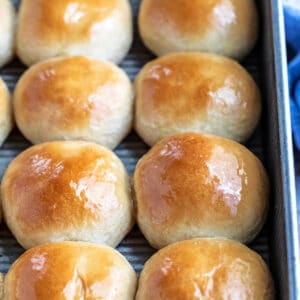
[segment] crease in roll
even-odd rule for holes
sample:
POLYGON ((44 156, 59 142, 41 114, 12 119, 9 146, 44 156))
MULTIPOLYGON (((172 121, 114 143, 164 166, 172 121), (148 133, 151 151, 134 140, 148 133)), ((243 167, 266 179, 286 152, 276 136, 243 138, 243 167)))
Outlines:
POLYGON ((2 300, 31 299, 59 300, 72 299, 90 299, 133 300, 135 295, 137 279, 135 272, 125 257, 115 250, 109 247, 79 242, 63 242, 46 244, 28 250, 15 261, 5 277, 2 300))

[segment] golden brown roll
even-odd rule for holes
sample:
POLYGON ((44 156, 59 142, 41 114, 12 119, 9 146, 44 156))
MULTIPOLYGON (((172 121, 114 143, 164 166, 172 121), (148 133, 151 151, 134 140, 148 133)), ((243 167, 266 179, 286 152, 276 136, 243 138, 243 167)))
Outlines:
POLYGON ((154 146, 138 163, 134 176, 134 185, 136 201, 138 225, 151 245, 156 248, 160 248, 177 241, 199 237, 225 237, 246 243, 252 240, 262 228, 267 214, 268 207, 269 185, 268 178, 264 168, 259 159, 243 146, 230 140, 215 136, 187 133, 177 135, 164 139, 154 146))
POLYGON ((204 299, 257 300, 271 300, 275 299, 274 286, 270 273, 263 259, 257 254, 243 245, 233 241, 222 239, 196 239, 176 243, 161 250, 148 260, 141 274, 136 300, 163 300, 204 299))
POLYGON ((136 274, 126 259, 119 253, 112 248, 85 243, 77 242, 62 242, 42 245, 29 250, 26 252, 13 264, 5 278, 3 300, 25 300, 29 299, 50 300, 82 299, 97 300, 101 299, 106 300, 133 300, 135 295, 136 287, 136 274))
POLYGON ((50 59, 32 66, 21 78, 16 87, 14 95, 14 110, 17 125, 26 138, 33 143, 38 143, 55 140, 80 140, 93 141, 109 148, 115 148, 130 131, 132 127, 133 111, 133 91, 131 82, 124 71, 110 63, 80 56, 50 59))
POLYGON ((130 230, 133 224, 133 206, 128 175, 121 161, 110 151, 94 143, 70 141, 64 142, 50 142, 34 146, 24 151, 12 161, 4 175, 1 187, 1 193, 3 212, 7 224, 18 241, 26 249, 46 242, 73 241, 82 241, 115 246, 121 241, 130 230))
POLYGON ((258 34, 258 15, 255 0, 174 0, 170 1, 154 0, 143 0, 141 6, 139 16, 139 30, 142 38, 146 46, 154 53, 159 56, 172 52, 183 51, 199 51, 217 53, 237 59, 242 59, 251 51, 256 42, 258 34))
POLYGON ((9 0, 0 0, 0 67, 1 67, 10 61, 14 54, 14 45, 15 25, 15 21, 16 17, 15 10, 11 1, 9 0))
POLYGON ((1 146, 7 137, 11 130, 13 125, 12 114, 12 107, 11 103, 10 94, 6 85, 4 81, 0 78, 0 146, 1 146))
POLYGON ((241 142, 246 141, 253 132, 259 121, 261 112, 261 102, 260 93, 255 82, 244 68, 232 60, 221 56, 202 53, 175 53, 157 59, 147 64, 138 75, 135 82, 136 94, 135 128, 138 133, 147 144, 152 145, 162 138, 181 132, 198 132, 219 135, 241 142))
POLYGON ((125 57, 131 45, 133 37, 132 13, 128 0, 22 0, 19 15, 19 21, 17 35, 17 53, 22 62, 27 65, 31 65, 42 60, 52 57, 68 55, 85 55, 118 63, 125 57))

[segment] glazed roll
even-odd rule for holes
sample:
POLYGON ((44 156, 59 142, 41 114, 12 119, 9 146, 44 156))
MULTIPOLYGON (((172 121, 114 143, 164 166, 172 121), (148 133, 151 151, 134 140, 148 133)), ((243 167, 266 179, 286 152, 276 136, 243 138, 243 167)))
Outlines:
POLYGON ((51 59, 37 64, 28 69, 20 79, 15 89, 13 103, 16 122, 20 130, 28 140, 35 144, 55 140, 78 140, 93 141, 109 148, 115 148, 130 131, 132 127, 133 115, 133 91, 131 82, 124 71, 110 63, 81 56, 65 57, 51 59))
POLYGON ((196 132, 219 135, 240 142, 244 142, 251 136, 259 121, 261 113, 261 99, 260 92, 255 82, 246 70, 235 61, 221 56, 203 53, 175 53, 157 59, 145 65, 137 77, 135 82, 136 96, 135 123, 135 130, 147 144, 153 145, 162 138, 182 132, 196 132))
POLYGON ((246 243, 251 242, 261 229, 265 221, 268 209, 269 185, 268 177, 260 160, 245 147, 233 141, 215 136, 191 133, 177 135, 164 139, 157 144, 138 162, 134 177, 134 184, 137 212, 138 225, 148 241, 155 248, 161 248, 169 244, 182 240, 200 237, 223 237, 246 243))
POLYGON ((94 143, 70 141, 64 142, 50 142, 34 146, 24 151, 11 162, 3 178, 1 188, 1 197, 4 216, 8 226, 20 244, 27 249, 48 242, 71 241, 81 241, 112 246, 117 246, 133 226, 133 206, 128 175, 121 161, 110 151, 94 143))
POLYGON ((119 253, 113 249, 108 247, 79 242, 65 242, 59 243, 45 244, 31 249, 26 252, 13 264, 5 278, 3 285, 3 295, 1 299, 6 300, 29 299, 49 300, 52 299, 58 300, 73 299, 87 299, 94 300, 98 299, 125 300, 133 300, 135 295, 136 287, 136 274, 125 258, 119 253))
POLYGON ((147 261, 140 277, 138 290, 136 300, 159 300, 208 299, 254 300, 275 300, 274 285, 271 275, 265 263, 261 257, 253 251, 242 245, 233 241, 222 239, 196 239, 175 243, 159 251, 147 261))
POLYGON ((1 146, 7 137, 11 130, 13 125, 12 110, 11 100, 10 93, 4 81, 0 78, 0 146, 1 146))
POLYGON ((22 62, 27 65, 31 65, 40 61, 53 57, 71 55, 85 55, 118 63, 125 57, 130 48, 133 37, 133 26, 131 9, 128 0, 53 0, 49 2, 48 0, 23 0, 21 3, 17 33, 17 53, 22 62))
POLYGON ((242 59, 251 51, 257 40, 258 32, 258 13, 254 0, 211 0, 207 1, 199 0, 174 0, 170 1, 154 0, 143 0, 141 6, 139 16, 139 30, 142 38, 146 46, 154 53, 159 56, 172 52, 183 51, 198 51, 209 52, 231 57, 237 59, 242 59))
POLYGON ((16 17, 15 10, 11 1, 9 0, 0 0, 0 46, 1 44, 0 51, 0 68, 11 60, 14 54, 15 47, 14 42, 16 17))

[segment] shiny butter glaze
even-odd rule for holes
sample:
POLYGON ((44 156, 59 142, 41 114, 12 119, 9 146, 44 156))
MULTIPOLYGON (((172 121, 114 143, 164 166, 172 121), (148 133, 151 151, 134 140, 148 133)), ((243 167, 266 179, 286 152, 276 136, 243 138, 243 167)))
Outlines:
POLYGON ((222 26, 222 30, 226 31, 231 26, 239 22, 242 17, 242 14, 246 14, 246 12, 237 12, 240 7, 238 2, 246 2, 244 1, 220 0, 205 0, 207 1, 197 0, 192 1, 186 0, 174 0, 170 1, 162 0, 144 0, 142 13, 146 14, 147 12, 149 18, 149 22, 155 24, 156 26, 163 22, 163 24, 167 23, 170 29, 172 29, 178 33, 195 35, 196 32, 205 35, 210 28, 209 26, 222 26))
POLYGON ((239 59, 247 55, 256 42, 258 33, 258 14, 254 0, 188 0, 143 0, 141 5, 139 17, 139 27, 141 35, 147 47, 160 56, 169 53, 179 51, 200 51, 216 53, 239 59))
POLYGON ((114 115, 116 111, 120 109, 125 101, 123 95, 128 92, 124 83, 129 85, 129 81, 124 74, 111 64, 91 59, 81 56, 52 59, 38 64, 29 69, 20 80, 17 86, 14 96, 14 108, 17 122, 24 131, 29 124, 39 125, 47 132, 45 125, 51 133, 59 130, 72 132, 84 128, 95 127, 99 126, 100 122, 114 115))
MULTIPOLYGON (((136 109, 136 119, 140 118, 142 123, 151 124, 157 127, 170 126, 177 127, 178 131, 183 127, 193 126, 193 122, 202 122, 213 123, 211 114, 219 113, 219 123, 230 116, 236 119, 240 126, 252 131, 256 125, 260 114, 260 93, 254 81, 248 73, 237 63, 227 58, 210 54, 200 53, 175 53, 154 60, 146 65, 142 70, 137 78, 136 83, 137 100, 136 109)), ((164 3, 168 3, 168 1, 160 1, 164 3)))
POLYGON ((137 300, 184 300, 182 299, 194 300, 198 299, 205 300, 225 299, 238 300, 270 300, 275 299, 274 292, 274 288, 271 276, 263 260, 254 252, 242 245, 229 240, 215 239, 200 239, 176 243, 161 250, 151 258, 146 264, 140 278, 137 300))
POLYGON ((158 240, 163 236, 164 244, 187 238, 205 236, 224 236, 248 242, 263 224, 267 210, 269 189, 267 176, 261 162, 250 152, 244 147, 232 141, 218 137, 189 133, 167 138, 156 144, 139 162, 134 177, 134 181, 137 203, 137 214, 139 225, 146 236, 157 247, 155 235, 158 240), (158 232, 163 232, 161 236, 158 232))
POLYGON ((109 18, 111 17, 118 6, 120 6, 123 1, 119 0, 53 0, 49 1, 45 0, 23 0, 21 6, 22 20, 30 20, 30 22, 23 22, 17 35, 28 34, 38 39, 40 45, 43 45, 43 41, 55 41, 61 43, 66 43, 71 40, 73 42, 81 42, 85 40, 89 40, 93 35, 93 32, 100 30, 96 27, 102 26, 103 22, 109 22, 109 18))
POLYGON ((91 244, 81 243, 59 243, 57 244, 47 244, 29 250, 16 261, 11 268, 5 280, 5 291, 4 300, 47 300, 51 299, 60 300, 100 300, 119 300, 120 296, 124 299, 133 299, 135 288, 136 277, 132 268, 126 260, 117 252, 107 247, 99 247, 91 244))
POLYGON ((109 151, 95 144, 82 142, 51 142, 32 147, 19 155, 10 165, 4 176, 1 187, 2 193, 2 203, 9 222, 12 227, 17 228, 24 234, 29 235, 49 230, 65 232, 71 225, 80 228, 86 226, 92 226, 94 222, 104 222, 115 214, 119 215, 122 210, 127 211, 128 191, 124 168, 119 160, 109 151))

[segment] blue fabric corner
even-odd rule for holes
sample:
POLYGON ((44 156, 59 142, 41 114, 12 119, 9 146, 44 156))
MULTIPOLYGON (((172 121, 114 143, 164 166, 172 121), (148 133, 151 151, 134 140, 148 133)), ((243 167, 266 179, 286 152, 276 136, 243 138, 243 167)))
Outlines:
POLYGON ((289 73, 289 82, 290 100, 292 123, 293 134, 296 147, 300 150, 300 0, 284 0, 284 6, 285 22, 286 36, 289 58, 289 65, 288 69, 289 73))

